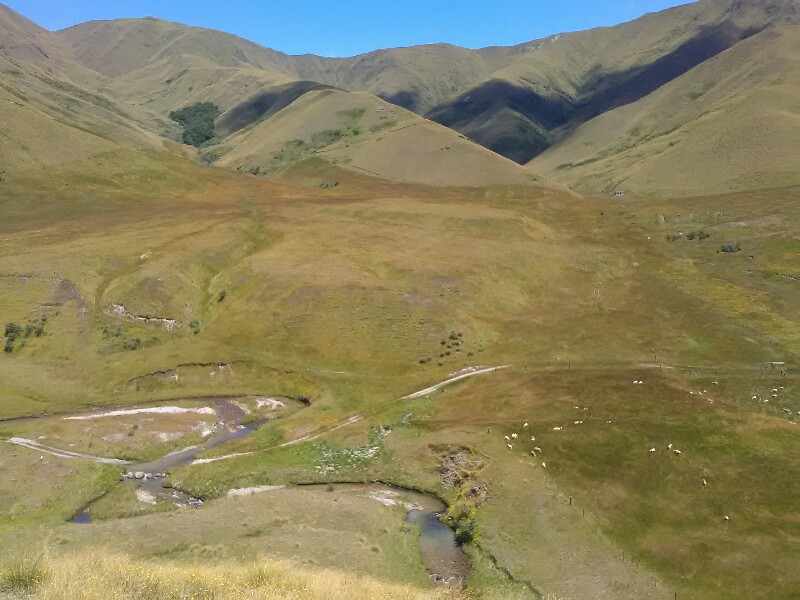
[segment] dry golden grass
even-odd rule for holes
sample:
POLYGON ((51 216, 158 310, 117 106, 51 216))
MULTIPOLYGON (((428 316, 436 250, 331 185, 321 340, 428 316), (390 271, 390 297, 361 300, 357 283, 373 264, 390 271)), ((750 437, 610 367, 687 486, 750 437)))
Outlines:
POLYGON ((258 561, 248 565, 235 564, 172 564, 161 561, 133 560, 129 557, 96 549, 90 552, 40 559, 22 558, 8 563, 0 573, 0 590, 38 600, 61 600, 68 598, 87 600, 107 600, 123 598, 127 600, 251 600, 441 600, 463 598, 463 594, 450 590, 426 590, 407 586, 384 583, 370 578, 328 570, 315 570, 288 562, 258 561))

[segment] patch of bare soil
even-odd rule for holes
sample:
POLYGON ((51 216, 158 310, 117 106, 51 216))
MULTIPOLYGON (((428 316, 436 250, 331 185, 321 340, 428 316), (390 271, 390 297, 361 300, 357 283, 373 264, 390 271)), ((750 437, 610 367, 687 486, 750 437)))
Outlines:
MULTIPOLYGON (((487 484, 479 479, 479 473, 486 464, 484 459, 467 448, 462 447, 454 449, 447 449, 441 454, 440 463, 438 470, 443 488, 456 490, 463 497, 477 504, 483 501, 486 497, 488 490, 487 484)), ((436 452, 442 449, 430 448, 436 452)))

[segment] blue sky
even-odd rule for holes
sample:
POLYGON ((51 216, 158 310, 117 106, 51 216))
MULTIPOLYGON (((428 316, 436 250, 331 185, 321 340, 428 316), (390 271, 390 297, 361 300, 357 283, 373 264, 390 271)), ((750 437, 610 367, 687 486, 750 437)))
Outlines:
POLYGON ((275 49, 293 54, 310 53, 332 56, 349 56, 380 48, 443 42, 474 48, 492 45, 513 45, 559 32, 579 30, 631 20, 643 14, 685 3, 689 0, 398 0, 390 2, 379 0, 195 0, 0 0, 48 29, 59 29, 88 20, 151 16, 226 31, 275 49))

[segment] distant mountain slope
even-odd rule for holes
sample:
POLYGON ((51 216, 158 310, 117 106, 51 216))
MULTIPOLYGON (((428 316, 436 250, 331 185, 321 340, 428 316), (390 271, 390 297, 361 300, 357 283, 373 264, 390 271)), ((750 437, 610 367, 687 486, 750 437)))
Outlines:
POLYGON ((648 194, 657 194, 676 189, 693 194, 800 183, 800 31, 800 27, 784 26, 763 31, 679 77, 637 102, 605 113, 580 126, 562 141, 532 161, 531 167, 585 193, 598 193, 620 188, 648 194))
POLYGON ((428 112, 429 118, 456 129, 485 146, 524 164, 591 118, 645 97, 690 70, 772 25, 796 22, 799 2, 794 0, 702 0, 695 3, 652 14, 622 25, 557 36, 505 50, 508 64, 485 79, 428 112))
MULTIPOLYGON (((47 68, 51 79, 63 80, 119 106, 132 127, 175 136, 175 126, 166 119, 172 110, 200 102, 213 101, 223 113, 216 126, 217 145, 252 168, 263 168, 263 156, 250 165, 251 154, 236 154, 236 143, 261 144, 250 137, 253 129, 275 127, 273 117, 304 114, 294 105, 308 92, 334 88, 350 92, 366 92, 439 123, 520 164, 528 163, 575 187, 594 192, 625 183, 638 189, 678 194, 700 189, 687 170, 682 177, 664 177, 656 155, 679 154, 694 166, 714 165, 719 177, 703 177, 703 181, 737 189, 770 181, 791 181, 799 169, 785 163, 794 150, 794 93, 791 83, 776 84, 778 70, 791 70, 797 59, 789 47, 800 20, 800 0, 699 0, 613 27, 556 35, 515 46, 472 50, 444 44, 381 50, 346 59, 288 55, 225 33, 150 18, 89 22, 52 34, 7 9, 0 10, 0 31, 4 31, 9 59, 47 68), (755 135, 732 127, 744 109, 771 134, 755 135), (731 156, 727 175, 701 147, 699 140, 718 139, 714 157, 731 156), (664 122, 681 133, 681 144, 670 137, 672 151, 662 151, 664 122), (701 92, 711 69, 721 83, 712 93, 701 92), (745 80, 738 76, 747 64, 758 64, 759 73, 745 80), (689 108, 680 102, 683 87, 698 95, 689 108), (725 59, 731 52, 739 61, 725 59), (772 91, 768 101, 764 85, 772 91)), ((427 135, 441 136, 441 130, 426 126, 427 135)), ((417 149, 408 146, 403 154, 414 157, 417 149)), ((406 134, 391 135, 393 144, 405 138, 406 134)))
POLYGON ((0 4, 0 38, 3 42, 0 52, 0 167, 12 178, 16 171, 69 162, 111 150, 122 145, 138 148, 160 149, 164 147, 164 135, 178 135, 175 125, 139 107, 120 102, 99 91, 109 82, 105 77, 75 62, 57 37, 4 6, 0 4))
POLYGON ((216 164, 258 174, 272 174, 305 159, 316 158, 381 177, 439 185, 483 185, 491 183, 523 183, 529 180, 521 167, 461 137, 455 132, 365 93, 351 93, 334 89, 312 90, 271 116, 242 129, 219 144, 205 150, 206 155, 214 157, 216 164))
POLYGON ((276 65, 286 56, 230 34, 150 18, 87 22, 56 33, 82 63, 111 78, 108 88, 114 95, 164 114, 188 104, 204 101, 212 101, 225 110, 262 87, 286 84, 295 80, 294 75, 283 71, 276 65))

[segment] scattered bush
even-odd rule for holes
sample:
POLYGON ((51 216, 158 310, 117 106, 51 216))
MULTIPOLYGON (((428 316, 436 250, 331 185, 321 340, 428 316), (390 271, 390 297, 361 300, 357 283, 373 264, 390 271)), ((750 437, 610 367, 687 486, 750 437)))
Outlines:
POLYGON ((183 128, 183 134, 182 138, 184 143, 199 147, 214 137, 214 121, 221 114, 219 108, 212 102, 201 102, 170 113, 170 118, 180 124, 183 128))
POLYGON ((223 301, 226 297, 227 295, 227 291, 225 290, 221 290, 218 295, 217 298, 217 302, 219 303, 223 301))
POLYGON ((189 326, 193 334, 197 335, 200 331, 200 324, 199 320, 195 319, 194 319, 189 322, 189 326))
POLYGON ((456 541, 460 544, 468 543, 472 541, 475 536, 477 513, 475 505, 467 500, 459 500, 450 506, 441 518, 455 533, 456 541))
POLYGON ((140 338, 136 337, 135 338, 127 339, 123 344, 124 350, 132 351, 136 350, 140 347, 141 343, 140 338))
POLYGON ((740 251, 742 246, 737 242, 729 243, 725 244, 721 247, 721 251, 725 253, 735 253, 740 251))

